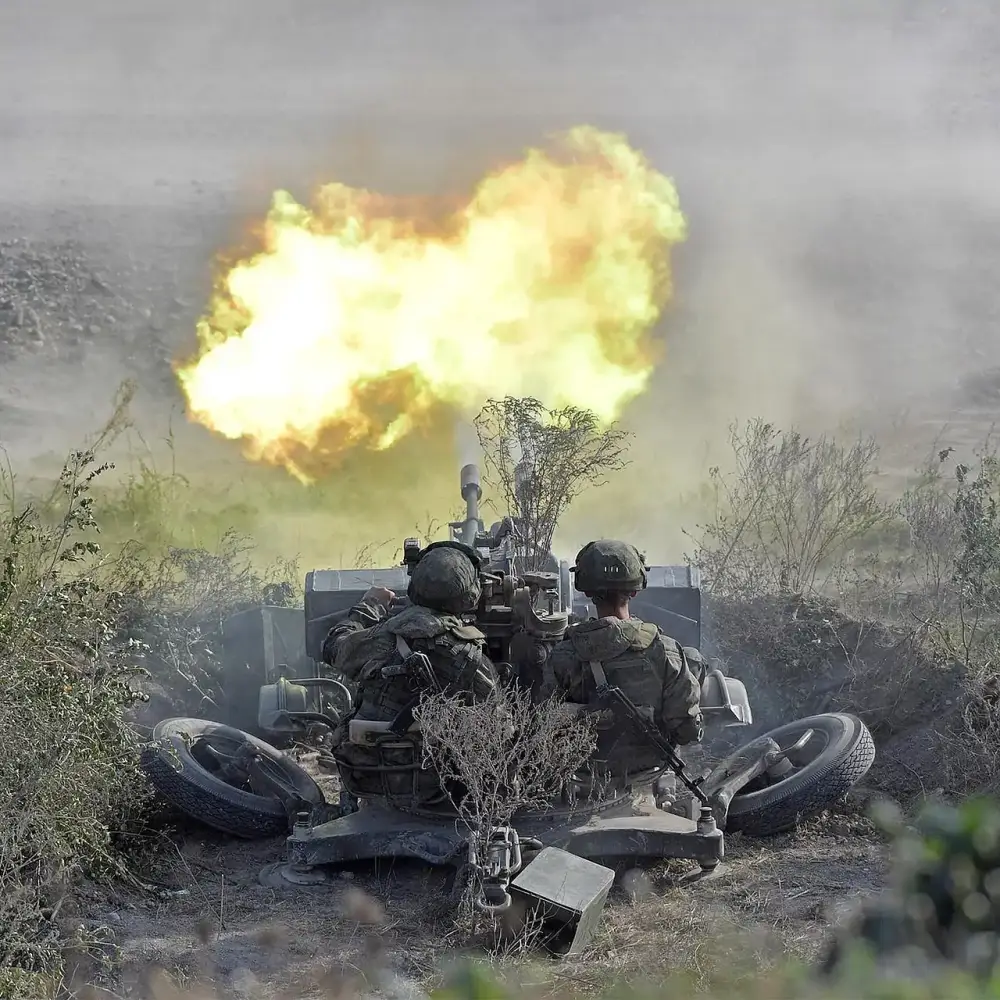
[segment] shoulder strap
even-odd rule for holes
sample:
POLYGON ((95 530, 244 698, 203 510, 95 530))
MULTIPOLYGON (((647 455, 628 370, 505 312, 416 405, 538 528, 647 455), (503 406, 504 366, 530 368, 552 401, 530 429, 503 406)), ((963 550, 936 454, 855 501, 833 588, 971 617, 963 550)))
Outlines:
POLYGON ((597 688, 599 689, 607 686, 607 678, 601 661, 597 660, 592 660, 588 663, 597 688))

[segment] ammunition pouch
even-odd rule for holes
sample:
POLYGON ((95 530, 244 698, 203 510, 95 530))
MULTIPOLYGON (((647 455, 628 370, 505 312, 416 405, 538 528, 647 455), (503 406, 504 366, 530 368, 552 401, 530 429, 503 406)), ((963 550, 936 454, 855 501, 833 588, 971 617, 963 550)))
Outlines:
POLYGON ((421 739, 418 731, 397 736, 389 730, 390 723, 371 722, 364 720, 352 720, 348 727, 348 739, 333 751, 343 788, 351 795, 362 800, 381 799, 394 809, 407 812, 450 808, 451 798, 443 787, 436 770, 424 766, 421 739))
MULTIPOLYGON (((346 738, 333 752, 344 789, 358 799, 382 799, 393 808, 406 812, 437 811, 453 811, 452 802, 435 769, 425 766, 419 724, 413 717, 422 695, 443 690, 426 653, 413 650, 402 636, 396 635, 397 659, 377 671, 383 680, 398 685, 403 681, 414 696, 396 711, 393 718, 376 720, 352 718, 347 722, 346 738)), ((470 643, 462 658, 459 681, 469 681, 479 662, 470 643)))
MULTIPOLYGON (((392 730, 393 722, 353 719, 348 723, 348 741, 352 744, 358 746, 376 746, 382 737, 397 735, 392 730)), ((419 732, 419 724, 414 721, 407 730, 407 734, 419 732)))

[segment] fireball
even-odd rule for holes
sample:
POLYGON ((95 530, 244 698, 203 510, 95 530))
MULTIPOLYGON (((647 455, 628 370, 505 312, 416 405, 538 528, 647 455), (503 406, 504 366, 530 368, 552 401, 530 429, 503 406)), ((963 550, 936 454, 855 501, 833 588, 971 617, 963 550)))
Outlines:
POLYGON ((621 137, 581 126, 485 177, 468 200, 443 216, 409 206, 405 212, 373 193, 334 183, 321 187, 310 210, 279 190, 265 219, 262 249, 221 274, 207 313, 197 326, 198 351, 176 367, 191 418, 227 438, 240 441, 249 457, 284 467, 303 481, 315 479, 355 449, 385 450, 444 415, 469 419, 491 398, 532 396, 551 408, 579 406, 610 422, 647 386, 658 356, 651 332, 671 294, 670 249, 687 234, 674 185, 621 137))

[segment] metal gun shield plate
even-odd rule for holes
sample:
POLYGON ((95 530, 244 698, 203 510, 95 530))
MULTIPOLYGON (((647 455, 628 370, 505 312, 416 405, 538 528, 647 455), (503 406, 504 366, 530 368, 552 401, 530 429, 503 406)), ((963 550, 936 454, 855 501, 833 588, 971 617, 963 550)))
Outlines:
POLYGON ((306 574, 304 597, 305 641, 306 652, 315 661, 322 661, 322 647, 332 623, 322 619, 339 612, 345 612, 358 602, 371 587, 384 587, 399 595, 405 594, 410 580, 404 567, 357 570, 314 570, 306 574))
POLYGON ((260 687, 277 682, 280 667, 291 678, 310 676, 314 673, 313 660, 306 651, 302 610, 297 608, 261 606, 231 615, 223 621, 223 687, 225 718, 227 724, 255 735, 264 735, 258 725, 258 692, 260 687))

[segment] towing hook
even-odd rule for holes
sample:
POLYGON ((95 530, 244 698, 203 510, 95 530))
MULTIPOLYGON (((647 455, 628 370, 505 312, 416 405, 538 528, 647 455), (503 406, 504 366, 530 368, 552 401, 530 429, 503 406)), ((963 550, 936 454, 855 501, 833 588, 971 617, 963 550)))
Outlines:
POLYGON ((512 877, 518 873, 522 866, 522 845, 516 830, 508 826, 492 829, 486 841, 486 858, 481 862, 475 846, 475 838, 470 838, 468 863, 478 875, 480 882, 480 891, 474 904, 479 911, 498 915, 511 907, 511 898, 507 888, 512 877))
POLYGON ((483 890, 475 904, 476 908, 480 911, 488 914, 497 915, 504 913, 512 906, 512 900, 506 883, 491 883, 483 886, 483 890), (490 902, 488 898, 491 894, 491 889, 493 895, 498 897, 498 902, 490 902))

